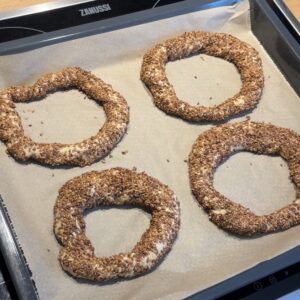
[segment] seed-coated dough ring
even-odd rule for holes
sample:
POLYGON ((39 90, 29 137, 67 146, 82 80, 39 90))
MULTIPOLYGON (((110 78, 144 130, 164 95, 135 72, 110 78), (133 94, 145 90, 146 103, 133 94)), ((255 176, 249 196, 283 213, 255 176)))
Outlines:
POLYGON ((269 233, 287 229, 300 223, 300 136, 292 130, 263 123, 244 121, 245 122, 231 123, 215 127, 201 134, 193 145, 189 158, 189 174, 192 191, 199 203, 207 212, 211 221, 223 229, 239 235, 244 235, 249 236, 257 234, 269 233), (268 215, 264 215, 258 216, 245 207, 230 200, 216 190, 213 185, 213 178, 215 170, 224 160, 237 151, 244 151, 242 150, 259 154, 270 155, 279 155, 287 162, 290 173, 290 177, 296 188, 296 199, 290 204, 268 215))
POLYGON ((77 68, 67 68, 60 72, 47 74, 41 77, 36 83, 31 86, 16 86, 0 91, 0 140, 6 144, 8 153, 16 159, 22 161, 26 161, 31 159, 41 163, 54 166, 61 165, 75 165, 84 166, 89 165, 107 155, 120 140, 126 131, 127 125, 129 121, 129 109, 126 100, 109 85, 89 72, 77 68), (75 144, 47 143, 37 143, 25 135, 20 116, 15 109, 14 102, 26 102, 45 97, 48 93, 52 93, 60 89, 68 89, 71 88, 76 88, 103 106, 107 118, 104 124, 96 135, 75 144))
POLYGON ((144 55, 141 71, 141 78, 151 92, 156 106, 168 114, 176 116, 188 121, 217 121, 224 120, 230 117, 251 109, 255 107, 261 96, 264 84, 264 78, 263 74, 262 63, 258 53, 255 49, 246 43, 231 35, 223 33, 198 32, 190 32, 158 44, 144 55), (210 107, 200 106, 194 106, 179 99, 176 95, 175 89, 168 80, 165 70, 165 66, 167 62, 185 58, 200 53, 218 57, 227 60, 235 65, 240 74, 242 85, 241 89, 237 94, 218 105, 210 107))
POLYGON ((180 223, 180 215, 179 202, 170 188, 144 173, 138 173, 124 168, 115 168, 99 172, 93 171, 74 178, 66 183, 60 190, 54 209, 54 232, 62 246, 59 255, 59 260, 63 269, 75 277, 88 279, 96 281, 102 281, 113 279, 131 277, 142 274, 152 269, 166 253, 170 250, 177 235, 180 223), (149 211, 152 216, 149 228, 145 231, 140 240, 129 253, 121 253, 107 257, 95 257, 94 248, 85 234, 85 224, 83 216, 85 210, 101 206, 110 206, 112 205, 120 206, 127 205, 133 205, 149 211))

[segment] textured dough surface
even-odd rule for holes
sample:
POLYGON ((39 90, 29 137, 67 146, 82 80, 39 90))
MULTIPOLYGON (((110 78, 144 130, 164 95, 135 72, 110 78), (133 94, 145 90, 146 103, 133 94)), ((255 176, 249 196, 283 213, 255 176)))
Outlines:
POLYGON ((84 166, 89 165, 107 155, 121 139, 126 131, 129 120, 129 109, 126 100, 110 86, 92 74, 77 67, 78 68, 67 68, 58 73, 50 73, 43 76, 32 86, 16 86, 0 91, 0 139, 6 144, 7 152, 17 160, 24 161, 31 159, 41 163, 53 166, 62 165, 75 165, 84 166), (27 102, 45 97, 48 93, 52 93, 60 89, 69 89, 76 88, 103 106, 107 119, 103 126, 96 135, 74 144, 48 143, 37 143, 25 135, 20 117, 15 108, 14 102, 27 102))
POLYGON ((276 231, 285 230, 300 223, 300 136, 292 130, 263 123, 245 121, 231 124, 227 124, 215 127, 201 134, 193 145, 189 158, 189 171, 190 181, 193 193, 200 204, 208 213, 210 220, 220 227, 235 234, 251 236, 257 234, 268 233, 276 231), (296 187, 296 199, 290 204, 268 215, 257 216, 247 208, 228 199, 217 191, 213 185, 214 172, 219 165, 232 154, 243 150, 259 154, 270 155, 279 155, 287 162, 290 173, 290 177, 296 187))
POLYGON ((168 114, 176 116, 188 121, 217 121, 224 120, 240 113, 254 108, 257 104, 261 96, 264 84, 264 78, 261 60, 257 51, 252 47, 246 43, 231 35, 223 33, 211 33, 207 32, 193 31, 174 38, 170 39, 158 44, 144 55, 141 71, 141 78, 152 94, 155 105, 168 114), (227 60, 235 65, 241 76, 242 86, 240 90, 237 94, 218 105, 210 107, 200 106, 193 106, 188 103, 178 99, 174 88, 170 83, 166 75, 165 66, 167 62, 185 58, 200 53, 218 57, 227 60))
POLYGON ((62 245, 59 256, 59 260, 64 270, 76 277, 99 281, 137 276, 151 270, 171 248, 179 230, 180 218, 179 202, 173 192, 165 185, 144 173, 138 173, 124 168, 114 168, 99 172, 94 171, 84 174, 69 181, 60 189, 54 210, 54 231, 57 238, 62 245), (122 253, 108 257, 95 257, 94 248, 85 234, 85 225, 83 214, 85 210, 102 206, 110 206, 112 205, 120 206, 125 205, 133 205, 144 209, 150 212, 152 216, 149 228, 145 231, 140 240, 129 253, 122 253))

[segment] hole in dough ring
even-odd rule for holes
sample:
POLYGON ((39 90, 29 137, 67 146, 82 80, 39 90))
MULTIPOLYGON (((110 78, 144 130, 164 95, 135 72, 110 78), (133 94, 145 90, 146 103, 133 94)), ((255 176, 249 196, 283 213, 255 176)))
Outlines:
POLYGON ((31 86, 17 86, 8 88, 0 92, 0 138, 6 145, 8 153, 16 159, 26 161, 30 159, 46 164, 54 166, 59 165, 77 165, 82 166, 89 165, 107 155, 120 140, 126 131, 127 125, 129 121, 129 109, 126 100, 110 86, 92 74, 79 68, 67 68, 60 72, 47 74, 41 77, 36 83, 31 86), (15 108, 14 102, 26 102, 45 97, 48 93, 52 93, 60 89, 69 89, 76 88, 103 106, 107 118, 104 124, 96 135, 75 144, 47 143, 37 143, 25 136, 20 117, 15 108))
POLYGON ((192 191, 201 206, 206 210, 209 215, 210 220, 223 229, 236 234, 249 236, 257 234, 269 233, 277 231, 285 230, 300 223, 300 136, 291 130, 279 127, 269 124, 244 121, 215 127, 201 134, 193 145, 189 158, 189 174, 192 191), (243 206, 231 201, 214 189, 213 184, 213 178, 215 170, 222 162, 237 151, 242 150, 267 155, 279 155, 287 162, 290 173, 290 177, 295 185, 297 198, 290 204, 268 215, 264 215, 258 216, 243 206))
POLYGON ((261 96, 264 84, 264 79, 261 60, 258 53, 253 47, 231 35, 222 33, 196 32, 189 32, 175 38, 170 39, 157 45, 145 54, 141 70, 141 79, 149 89, 153 96, 155 105, 168 114, 176 116, 188 121, 218 121, 223 120, 255 107, 261 96), (172 61, 188 57, 200 53, 225 59, 235 65, 240 74, 242 85, 241 89, 237 94, 220 104, 211 107, 199 106, 193 106, 183 101, 179 100, 172 85, 168 81, 165 70, 165 65, 168 61, 172 61))
POLYGON ((93 171, 74 178, 66 183, 60 190, 54 209, 54 231, 58 240, 62 245, 59 255, 59 260, 64 270, 76 277, 99 281, 136 276, 151 270, 170 249, 177 235, 180 223, 180 212, 179 203, 173 192, 165 185, 144 173, 137 173, 127 169, 116 168, 99 172, 93 171), (129 205, 137 206, 150 212, 152 216, 149 228, 145 231, 140 240, 129 253, 122 253, 108 257, 95 257, 94 249, 90 241, 85 234, 85 224, 83 216, 85 210, 101 206, 110 206, 112 205, 118 206, 129 205))

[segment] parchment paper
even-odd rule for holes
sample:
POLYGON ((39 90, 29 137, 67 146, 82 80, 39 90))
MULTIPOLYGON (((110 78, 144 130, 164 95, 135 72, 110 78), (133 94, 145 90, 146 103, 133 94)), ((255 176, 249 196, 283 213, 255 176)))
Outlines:
MULTIPOLYGON (((0 190, 6 204, 20 242, 33 274, 41 299, 178 299, 195 293, 299 245, 300 226, 287 231, 256 238, 239 238, 226 233, 210 222, 191 194, 188 177, 186 159, 197 136, 212 126, 211 124, 192 124, 165 114, 154 106, 150 95, 139 79, 139 74, 143 53, 154 44, 167 38, 191 30, 221 31, 231 33, 254 46, 261 53, 266 81, 263 96, 257 108, 249 114, 252 120, 268 122, 300 131, 300 100, 250 31, 248 1, 243 1, 235 7, 216 8, 63 43, 16 55, 0 57, 0 87, 33 83, 40 75, 52 71, 58 71, 67 66, 79 66, 92 72, 110 84, 127 99, 131 113, 128 134, 112 152, 113 157, 84 168, 63 168, 53 169, 33 163, 23 164, 17 162, 6 154, 4 145, 0 144, 0 190), (172 250, 154 271, 144 276, 111 284, 90 284, 74 279, 63 272, 57 260, 59 246, 52 232, 53 218, 53 208, 58 190, 67 180, 90 170, 101 170, 115 166, 134 167, 155 177, 172 188, 180 199, 182 223, 178 238, 172 250)), ((215 178, 216 187, 227 196, 249 207, 259 214, 268 213, 292 201, 295 197, 294 187, 289 180, 287 166, 281 158, 254 155, 242 153, 234 156, 218 169, 215 178)), ((37 141, 76 142, 96 132, 105 119, 102 108, 76 91, 54 93, 42 101, 17 105, 27 133, 37 141)), ((239 75, 232 64, 218 59, 200 55, 191 58, 167 64, 167 73, 179 96, 191 103, 199 102, 208 105, 220 102, 240 89, 239 75)), ((87 234, 95 245, 97 255, 109 255, 132 249, 149 223, 150 215, 138 209, 100 209, 87 215, 87 234)), ((245 120, 244 116, 230 121, 245 120)))

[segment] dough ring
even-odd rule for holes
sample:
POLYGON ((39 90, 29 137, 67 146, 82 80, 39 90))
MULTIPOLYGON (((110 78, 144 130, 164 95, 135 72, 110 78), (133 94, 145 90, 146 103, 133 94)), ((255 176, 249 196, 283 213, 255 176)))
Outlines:
POLYGON ((188 121, 218 121, 223 120, 255 107, 261 96, 264 84, 264 80, 261 60, 257 51, 249 45, 228 34, 220 33, 198 32, 189 32, 175 38, 170 39, 157 45, 145 54, 141 70, 141 79, 149 89, 153 96, 155 105, 168 114, 176 116, 188 121), (165 71, 165 65, 168 61, 172 61, 188 57, 200 53, 222 58, 234 64, 237 68, 240 74, 242 83, 242 87, 238 93, 220 104, 211 107, 199 106, 193 106, 183 101, 179 100, 172 85, 168 81, 165 71))
POLYGON ((180 223, 180 214, 179 203, 175 195, 167 186, 162 184, 157 180, 143 173, 137 173, 127 169, 115 168, 99 172, 90 172, 74 178, 66 183, 60 190, 54 209, 54 231, 58 240, 62 245, 59 255, 59 260, 64 270, 76 277, 99 281, 136 276, 146 272, 153 268, 170 249, 177 235, 180 223), (85 223, 83 217, 84 212, 89 209, 101 206, 109 206, 112 205, 118 206, 131 205, 143 208, 150 212, 152 216, 150 226, 130 253, 121 253, 107 257, 95 257, 94 248, 85 234, 85 223))
POLYGON ((52 73, 42 76, 36 83, 31 86, 18 86, 5 89, 0 92, 0 139, 6 144, 8 153, 16 159, 23 161, 31 159, 46 164, 54 166, 59 165, 77 165, 82 166, 89 165, 108 154, 119 141, 125 133, 129 119, 129 110, 125 99, 110 86, 92 74, 79 68, 67 68, 58 73, 52 73), (103 126, 96 135, 75 144, 47 143, 37 143, 25 136, 20 117, 15 108, 14 102, 26 102, 44 97, 49 93, 55 92, 60 89, 68 89, 71 88, 76 88, 103 106, 107 119, 103 126))
POLYGON ((189 156, 189 173, 192 190, 196 198, 200 204, 208 213, 211 220, 218 226, 235 234, 248 236, 284 230, 300 223, 300 136, 291 130, 268 124, 245 121, 231 124, 227 124, 213 128, 200 135, 194 144, 191 152, 189 156), (287 162, 290 173, 290 177, 296 187, 297 195, 297 199, 290 204, 268 215, 257 216, 248 209, 239 204, 235 203, 231 201, 214 189, 213 184, 213 179, 215 168, 231 155, 241 150, 267 155, 280 155, 287 162))

